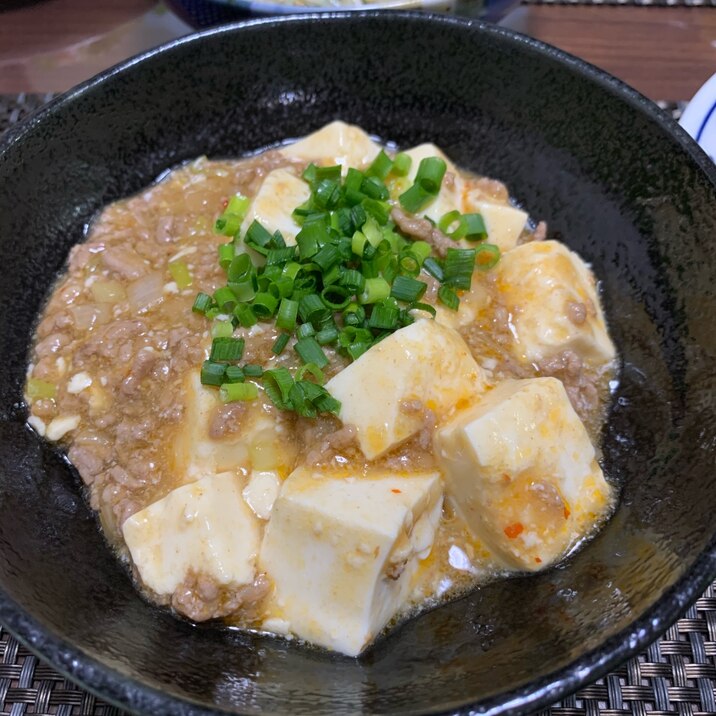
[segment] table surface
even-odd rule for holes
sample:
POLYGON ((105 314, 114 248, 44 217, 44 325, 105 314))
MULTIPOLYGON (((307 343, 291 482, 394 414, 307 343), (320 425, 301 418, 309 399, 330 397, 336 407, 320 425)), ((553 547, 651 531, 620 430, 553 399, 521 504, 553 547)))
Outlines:
MULTIPOLYGON (((153 0, 35 0, 34 4, 17 0, 0 0, 0 96, 0 127, 0 131, 46 99, 48 93, 61 92, 126 57, 189 32, 193 29, 181 18, 153 0)), ((612 72, 653 100, 673 102, 687 101, 716 69, 716 10, 708 7, 556 4, 551 0, 527 0, 500 23, 555 45, 612 72)), ((695 716, 716 713, 716 582, 661 639, 605 677, 542 712, 546 716, 626 716, 632 714, 695 716)), ((0 716, 22 716, 26 714, 58 714, 62 716, 117 716, 121 713, 68 681, 30 653, 0 627, 0 716)), ((662 0, 673 4, 693 0, 662 0)), ((585 0, 601 4, 606 0, 585 0)))

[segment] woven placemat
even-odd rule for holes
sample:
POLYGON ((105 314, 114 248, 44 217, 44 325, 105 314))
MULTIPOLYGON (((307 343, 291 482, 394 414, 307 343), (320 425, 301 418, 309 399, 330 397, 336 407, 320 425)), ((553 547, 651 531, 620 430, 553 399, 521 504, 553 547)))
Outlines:
MULTIPOLYGON (((539 712, 539 716, 697 716, 716 713, 716 581, 683 617, 645 651, 627 662, 610 674, 550 707, 539 712)), ((0 626, 0 716, 56 715, 61 716, 123 716, 123 712, 103 702, 66 679, 22 646, 0 626)), ((17 95, 0 95, 0 133, 48 100, 52 95, 21 94, 17 95)), ((683 102, 659 102, 660 106, 678 118, 684 106, 683 102)))

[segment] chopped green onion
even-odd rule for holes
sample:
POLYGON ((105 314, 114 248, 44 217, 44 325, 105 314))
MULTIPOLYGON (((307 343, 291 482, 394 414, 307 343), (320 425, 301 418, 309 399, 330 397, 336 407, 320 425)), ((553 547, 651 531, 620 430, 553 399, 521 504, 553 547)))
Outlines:
POLYGON ((230 282, 238 282, 249 279, 254 272, 254 267, 250 256, 246 253, 241 253, 243 254, 236 255, 231 261, 227 269, 227 277, 230 282))
POLYGON ((385 225, 389 219, 390 213, 390 205, 385 201, 380 201, 375 199, 367 198, 362 201, 362 206, 365 214, 372 216, 381 225, 385 225))
POLYGON ((236 382, 243 382, 245 378, 244 372, 240 366, 236 365, 226 365, 225 368, 225 382, 233 383, 236 382))
POLYGON ((399 320, 399 309, 395 306, 386 301, 376 304, 373 308, 370 318, 368 320, 368 326, 375 329, 392 330, 398 327, 399 320))
POLYGON ((355 269, 347 269, 340 278, 340 284, 346 288, 350 294, 357 294, 363 291, 365 284, 365 278, 360 272, 355 269))
POLYGON ((362 325, 366 315, 365 309, 359 303, 352 303, 347 306, 343 313, 343 320, 346 326, 357 326, 362 325))
POLYGON ((392 172, 394 175, 399 177, 406 176, 409 172, 412 163, 412 159, 410 155, 401 152, 396 155, 393 161, 392 172))
POLYGON ((267 318, 273 316, 276 312, 279 302, 278 298, 267 292, 260 292, 262 293, 257 293, 252 303, 252 308, 257 318, 267 318))
POLYGON ((229 312, 231 312, 236 304, 237 300, 232 290, 228 286, 224 286, 217 289, 214 293, 214 300, 220 309, 229 312))
POLYGON ((500 259, 501 253, 499 248, 497 245, 485 243, 480 245, 476 249, 476 255, 475 260, 476 266, 479 270, 484 271, 491 269, 497 264, 500 259))
POLYGON ((226 383, 221 385, 219 392, 220 400, 225 403, 239 401, 248 401, 255 400, 258 396, 258 388, 256 384, 251 382, 226 383))
POLYGON ((215 362, 230 362, 240 360, 244 350, 245 342, 243 338, 225 337, 218 337, 213 339, 210 353, 209 360, 215 362))
POLYGON ((366 173, 369 176, 376 177, 382 181, 385 179, 392 169, 393 162, 382 148, 369 167, 366 173))
POLYGON ((276 339, 272 347, 272 352, 276 355, 280 355, 286 347, 290 339, 290 334, 286 333, 280 333, 276 339))
POLYGON ((235 254, 234 243, 220 244, 218 248, 219 263, 222 268, 226 270, 233 259, 235 254))
POLYGON ((244 374, 248 377, 252 377, 257 378, 262 376, 264 372, 262 366, 254 364, 247 364, 243 366, 243 370, 244 374))
POLYGON ((296 335, 298 339, 306 337, 315 335, 316 331, 311 323, 302 323, 296 330, 296 335))
POLYGON ((199 292, 196 297, 193 304, 192 309, 193 312, 201 314, 205 314, 208 309, 212 306, 213 300, 211 296, 203 292, 199 292))
POLYGON ((320 181, 314 189, 313 197, 317 206, 326 209, 331 209, 335 207, 340 198, 340 187, 338 182, 330 179, 325 179, 320 181))
POLYGON ((237 215, 242 219, 244 218, 250 206, 251 200, 239 193, 233 196, 229 201, 224 213, 237 215))
POLYGON ((454 290, 447 286, 441 286, 438 290, 438 298, 445 306, 454 311, 457 311, 459 306, 460 300, 458 296, 454 290))
POLYGON ((484 220, 481 214, 477 213, 471 213, 467 214, 463 214, 462 219, 465 229, 464 238, 470 241, 478 241, 486 239, 488 235, 484 220))
POLYGON ((203 362, 200 374, 200 380, 201 384, 206 385, 218 386, 223 385, 226 368, 226 364, 218 363, 209 360, 203 362))
POLYGON ((303 323, 311 323, 315 325, 330 314, 330 309, 326 306, 321 298, 318 294, 310 294, 301 298, 299 304, 299 314, 303 323))
POLYGON ((415 183, 420 185, 425 191, 434 196, 438 194, 440 190, 441 184, 447 168, 445 161, 438 157, 428 157, 421 160, 415 179, 415 183))
POLYGON ((421 299, 427 289, 427 283, 417 280, 408 276, 399 275, 395 279, 391 287, 391 296, 397 300, 411 303, 421 299))
POLYGON ((374 278, 367 278, 365 282, 365 286, 360 298, 360 303, 367 304, 376 303, 386 298, 390 295, 390 286, 384 278, 380 277, 374 278))
POLYGON ((356 360, 372 346, 372 342, 357 342, 348 346, 346 350, 353 361, 356 360))
POLYGON ((293 260, 296 250, 294 246, 272 249, 268 251, 266 258, 266 266, 280 265, 282 266, 286 263, 293 260))
POLYGON ((243 303, 236 306, 233 313, 241 325, 248 328, 256 324, 258 320, 250 305, 243 303))
POLYGON ((298 301, 292 300, 284 297, 281 301, 276 318, 276 325, 280 328, 289 331, 293 331, 295 327, 297 318, 299 305, 298 301))
POLYGON ((428 257, 423 263, 423 268, 432 276, 436 279, 441 282, 444 280, 444 270, 442 265, 436 258, 432 257, 428 257))
POLYGON ((290 390, 294 383, 293 378, 288 370, 283 366, 263 372, 263 387, 270 400, 280 409, 290 409, 290 404, 288 401, 290 390))
POLYGON ((432 251, 431 245, 427 242, 419 240, 413 242, 410 246, 410 252, 417 257, 420 265, 422 266, 424 262, 430 255, 432 251))
POLYGON ((475 266, 476 249, 457 249, 449 248, 446 253, 444 264, 444 277, 443 282, 445 285, 460 289, 469 290, 471 285, 472 276, 475 266))
POLYGON ((258 220, 254 220, 248 228, 244 240, 247 245, 262 247, 266 246, 272 241, 273 237, 258 220))
POLYGON ((329 364, 329 361, 322 349, 314 337, 306 337, 298 340, 293 348, 305 363, 315 363, 319 368, 323 368, 329 364))
POLYGON ((399 268, 402 273, 412 277, 418 276, 420 272, 420 263, 417 257, 413 253, 411 250, 400 256, 399 268))
POLYGON ((315 337, 317 341, 321 346, 330 344, 335 342, 338 338, 339 333, 337 328, 334 326, 329 326, 322 329, 315 334, 315 337))
POLYGON ((215 221, 215 232, 227 236, 234 236, 240 229, 242 222, 242 217, 235 214, 228 213, 224 213, 215 221))
POLYGON ((411 187, 399 196, 399 201, 402 207, 407 211, 414 214, 421 210, 434 199, 434 195, 426 191, 420 184, 414 183, 411 187))
POLYGON ((319 250, 317 254, 313 258, 313 262, 318 265, 322 272, 325 272, 335 264, 340 258, 339 252, 335 245, 331 244, 326 244, 323 248, 319 250))
POLYGON ((433 318, 437 315, 437 311, 433 305, 426 303, 416 302, 410 306, 410 309, 421 310, 430 313, 433 318))
POLYGON ((230 321, 222 320, 220 321, 215 321, 212 325, 211 332, 212 338, 221 337, 228 337, 232 336, 233 332, 233 325, 230 321))
POLYGON ((320 295, 323 302, 329 309, 336 311, 342 310, 350 303, 351 297, 351 291, 347 288, 339 286, 331 285, 324 288, 320 295))
POLYGON ((322 385, 325 381, 325 377, 323 372, 315 363, 307 363, 297 369, 295 376, 295 381, 301 381, 307 373, 310 373, 314 378, 318 385, 322 385))
POLYGON ((53 383, 34 378, 30 378, 27 382, 27 394, 29 398, 33 400, 46 399, 55 399, 57 392, 57 386, 53 383))
POLYGON ((452 210, 443 215, 438 222, 438 229, 447 236, 456 240, 460 239, 464 236, 466 228, 461 221, 461 213, 457 210, 452 210))
POLYGON ((238 282, 228 282, 228 287, 232 292, 238 302, 247 302, 253 300, 256 294, 256 286, 254 277, 249 277, 238 282))
POLYGON ((386 201, 389 197, 389 192, 383 181, 374 176, 365 176, 361 184, 361 192, 366 195, 369 199, 386 201))

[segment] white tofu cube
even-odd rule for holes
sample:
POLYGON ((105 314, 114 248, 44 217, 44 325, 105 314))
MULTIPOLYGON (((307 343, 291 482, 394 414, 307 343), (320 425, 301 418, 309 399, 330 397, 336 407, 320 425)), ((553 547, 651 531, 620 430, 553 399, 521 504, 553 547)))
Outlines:
POLYGON ((298 468, 284 483, 266 530, 258 565, 274 581, 275 593, 268 619, 281 619, 295 635, 313 643, 353 656, 359 654, 381 631, 391 618, 406 605, 419 560, 429 555, 442 507, 442 490, 439 474, 435 472, 397 474, 377 471, 356 477, 315 473, 307 468, 298 468))
POLYGON ((506 568, 533 571, 558 560, 609 510, 610 489, 603 476, 587 432, 571 405, 562 383, 554 377, 506 381, 484 395, 476 405, 458 413, 437 431, 434 438, 435 451, 443 471, 447 494, 473 534, 486 545, 506 568))
POLYGON ((311 161, 319 165, 328 166, 339 164, 344 168, 344 174, 348 167, 362 168, 371 163, 380 151, 381 147, 370 138, 368 134, 358 127, 339 121, 334 121, 313 133, 293 143, 282 148, 280 152, 289 157, 311 161))
POLYGON ((194 370, 188 374, 182 386, 185 410, 180 429, 175 438, 170 456, 170 467, 178 484, 191 482, 210 474, 242 468, 249 469, 274 469, 285 476, 292 467, 293 455, 291 447, 281 438, 275 417, 262 409, 261 400, 241 405, 240 430, 220 437, 212 437, 211 424, 217 410, 222 407, 216 388, 203 386, 200 381, 200 370, 194 370), (263 463, 257 466, 253 464, 254 449, 259 441, 271 444, 275 462, 271 465, 263 463))
POLYGON ((367 459, 374 459, 418 432, 424 424, 424 412, 410 406, 417 400, 440 420, 460 402, 471 402, 484 387, 483 371, 475 362, 466 344, 457 332, 430 319, 419 319, 414 323, 395 332, 370 349, 329 381, 325 388, 342 404, 339 416, 342 421, 355 427, 360 447, 367 459))
POLYGON ((497 265, 497 287, 502 301, 509 311, 515 340, 511 348, 516 358, 525 362, 536 363, 551 358, 568 349, 573 351, 588 365, 600 367, 615 359, 615 350, 608 333, 597 293, 595 280, 589 269, 579 256, 557 241, 547 240, 524 244, 506 253, 497 265))
POLYGON ((310 187, 306 182, 286 169, 279 168, 268 173, 252 201, 241 228, 241 236, 244 237, 247 230, 254 220, 258 220, 271 235, 277 230, 281 232, 288 247, 296 244, 295 238, 301 227, 294 220, 292 213, 295 208, 307 201, 310 197, 310 187))
POLYGON ((171 595, 190 572, 210 577, 221 585, 241 585, 253 582, 261 535, 258 521, 242 498, 242 480, 235 473, 221 473, 175 489, 163 498, 131 516, 122 525, 123 534, 133 560, 145 585, 159 595, 171 595))

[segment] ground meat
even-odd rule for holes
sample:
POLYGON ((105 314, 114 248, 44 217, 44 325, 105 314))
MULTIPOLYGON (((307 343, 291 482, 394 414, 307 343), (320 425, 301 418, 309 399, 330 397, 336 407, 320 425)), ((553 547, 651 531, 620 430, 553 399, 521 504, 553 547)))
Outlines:
POLYGON ((493 201, 504 203, 509 202, 509 193, 505 184, 497 180, 486 177, 481 177, 474 181, 474 187, 478 189, 485 197, 493 201))
POLYGON ((104 459, 87 447, 76 445, 71 446, 68 452, 68 456, 75 467, 86 484, 91 484, 96 476, 102 472, 105 464, 104 459))
POLYGON ((572 350, 567 350, 557 355, 539 362, 537 366, 540 374, 555 377, 562 381, 571 403, 580 418, 586 422, 594 419, 594 415, 599 406, 599 392, 597 386, 599 377, 592 372, 585 369, 583 362, 579 356, 572 350))
POLYGON ((267 577, 263 574, 258 575, 252 584, 235 587, 227 587, 219 584, 209 576, 191 572, 176 589, 171 599, 171 605, 179 613, 197 622, 233 615, 240 610, 244 612, 258 612, 261 603, 269 593, 271 585, 267 577))
POLYGON ((122 382, 120 390, 125 395, 129 396, 135 394, 140 387, 142 379, 148 376, 159 356, 154 351, 148 350, 140 350, 136 355, 133 361, 129 374, 122 382))
POLYGON ((547 236, 547 223, 544 221, 540 221, 537 225, 533 234, 533 240, 538 241, 542 241, 546 240, 547 236))
POLYGON ((584 303, 580 302, 567 302, 566 313, 569 320, 575 325, 579 326, 585 323, 587 316, 587 309, 584 303))
POLYGON ((450 239, 432 224, 429 220, 417 217, 404 211, 396 206, 391 211, 391 217, 401 231, 409 237, 425 241, 431 244, 439 256, 444 257, 448 248, 455 248, 455 242, 450 239))
POLYGON ((306 464, 313 466, 317 466, 321 464, 327 464, 335 460, 336 456, 345 451, 350 447, 356 446, 357 433, 354 427, 350 425, 344 425, 324 435, 318 440, 312 440, 308 443, 313 446, 306 456, 306 464))
POLYGON ((209 423, 209 437, 213 439, 219 439, 229 435, 236 435, 241 431, 242 417, 245 417, 249 408, 248 404, 244 402, 235 402, 220 406, 213 410, 209 423))
POLYGON ((107 248, 101 255, 104 266, 113 272, 124 278, 131 279, 135 279, 143 275, 147 270, 147 264, 132 251, 117 247, 112 248, 107 248))
POLYGON ((435 428, 437 424, 437 419, 435 413, 429 409, 419 400, 402 401, 399 407, 401 412, 407 415, 411 415, 420 414, 423 424, 418 434, 417 440, 420 447, 424 450, 429 450, 432 444, 432 439, 435 428))

